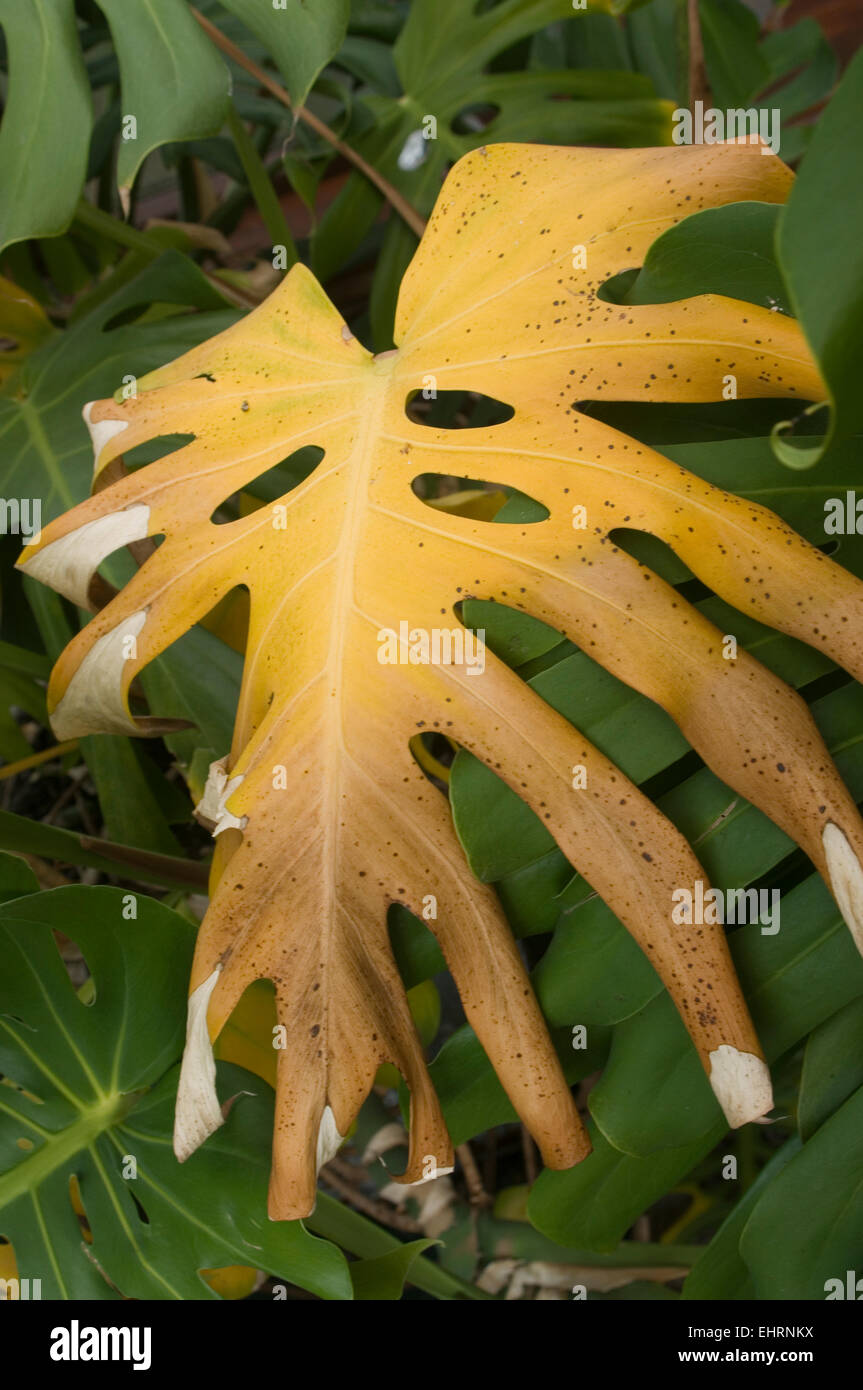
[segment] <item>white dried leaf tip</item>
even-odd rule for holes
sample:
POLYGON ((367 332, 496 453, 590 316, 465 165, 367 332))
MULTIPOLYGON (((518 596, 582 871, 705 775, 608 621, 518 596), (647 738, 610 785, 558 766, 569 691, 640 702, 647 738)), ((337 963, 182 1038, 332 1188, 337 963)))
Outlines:
POLYGON ((710 1052, 710 1083, 730 1126, 736 1128, 763 1115, 773 1107, 772 1085, 769 1070, 765 1061, 753 1054, 740 1051, 727 1043, 710 1052))
POLYGON ((207 779, 201 799, 195 809, 195 817, 210 829, 214 838, 227 828, 244 829, 248 822, 247 816, 238 817, 226 809, 226 802, 244 779, 241 775, 229 779, 226 767, 229 755, 210 764, 207 779))
POLYGON ((193 991, 188 1000, 187 1033, 176 1102, 173 1147, 179 1161, 184 1162, 224 1121, 216 1090, 216 1066, 207 1024, 207 1013, 211 997, 219 978, 221 966, 217 966, 210 976, 193 991))
POLYGON ((832 891, 845 921, 848 926, 859 952, 863 955, 863 869, 855 852, 844 833, 838 826, 831 822, 825 826, 822 837, 832 891))

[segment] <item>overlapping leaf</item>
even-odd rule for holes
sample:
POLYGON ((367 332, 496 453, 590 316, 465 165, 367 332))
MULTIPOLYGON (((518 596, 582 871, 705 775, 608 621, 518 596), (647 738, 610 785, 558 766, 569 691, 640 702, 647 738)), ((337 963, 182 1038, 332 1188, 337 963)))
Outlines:
POLYGON ((863 919, 863 825, 802 700, 742 648, 729 659, 718 627, 608 537, 617 525, 653 532, 729 603, 859 671, 863 588, 765 509, 723 492, 577 409, 582 400, 716 401, 730 374, 740 396, 815 398, 823 388, 795 322, 770 310, 711 295, 660 305, 618 306, 597 297, 607 279, 641 263, 652 240, 691 212, 741 199, 782 202, 791 175, 757 148, 734 146, 628 152, 499 145, 476 151, 453 169, 400 295, 395 352, 373 358, 350 333, 311 276, 298 265, 271 299, 238 325, 139 382, 138 399, 87 406, 99 476, 125 450, 161 435, 194 435, 186 447, 103 489, 50 528, 23 565, 83 605, 102 557, 148 534, 166 538, 134 578, 69 647, 55 669, 49 695, 57 734, 148 731, 125 703, 132 678, 238 583, 249 587, 252 619, 233 747, 213 773, 201 810, 218 835, 214 899, 196 950, 175 1144, 182 1158, 221 1123, 210 1046, 247 985, 271 977, 288 1043, 280 1055, 271 1214, 300 1216, 313 1206, 315 1167, 345 1134, 382 1061, 399 1067, 412 1093, 412 1129, 407 1182, 447 1165, 452 1151, 386 934, 386 910, 397 901, 426 916, 458 984, 470 1022, 550 1167, 567 1168, 587 1152, 586 1137, 514 945, 492 894, 467 876, 445 804, 412 759, 408 742, 420 730, 442 730, 499 773, 549 827, 562 851, 631 931, 675 1001, 729 1122, 740 1125, 772 1106, 767 1069, 717 922, 674 925, 674 892, 706 878, 684 838, 622 773, 488 650, 482 672, 456 660, 380 662, 385 632, 452 630, 460 601, 480 598, 533 613, 665 710, 723 781, 762 809, 804 848, 829 882, 858 943, 863 919), (546 520, 505 525, 427 509, 410 484, 430 472, 503 482, 541 503, 546 520), (458 434, 412 422, 405 401, 431 378, 438 389, 473 389, 513 404, 512 420, 458 434), (325 450, 317 469, 276 504, 225 526, 210 523, 221 501, 304 445, 325 450))
MULTIPOLYGON (((93 115, 87 68, 81 55, 74 0, 0 0, 0 19, 8 46, 10 80, 0 139, 0 183, 4 191, 4 210, 0 222, 0 249, 30 236, 56 236, 68 227, 85 178, 93 115)), ((188 0, 98 0, 114 42, 122 85, 123 128, 119 145, 117 174, 121 195, 126 196, 145 157, 166 142, 216 135, 228 117, 229 75, 226 65, 196 22, 188 0)), ((225 0, 225 7, 248 26, 275 58, 294 102, 301 106, 315 77, 339 45, 347 24, 348 0, 327 0, 310 8, 299 0, 288 0, 276 7, 261 0, 225 0)))
POLYGON ((269 1089, 238 1067, 224 1067, 224 1081, 235 1103, 218 1143, 185 1170, 178 1170, 168 1146, 177 1077, 175 1062, 182 1044, 181 995, 192 946, 189 923, 157 902, 109 888, 71 887, 35 894, 19 882, 20 897, 0 909, 0 940, 4 964, 0 993, 0 1232, 13 1243, 20 1277, 40 1281, 43 1298, 209 1299, 218 1297, 199 1272, 238 1263, 260 1267, 328 1299, 352 1297, 345 1259, 333 1245, 310 1236, 299 1224, 274 1226, 262 1214, 267 1165, 257 1158, 270 1123, 269 1089), (92 972, 88 1004, 75 990, 55 944, 53 931, 68 933, 81 948, 92 972), (86 1242, 78 1218, 83 1209, 89 1232, 86 1242))
POLYGON ((781 216, 777 232, 777 250, 790 290, 792 303, 812 347, 821 362, 831 405, 830 433, 823 447, 806 447, 779 439, 774 444, 782 461, 796 467, 812 467, 826 447, 836 445, 863 430, 863 407, 857 387, 863 362, 857 325, 863 304, 863 259, 858 232, 863 214, 863 193, 851 168, 863 111, 863 56, 857 54, 817 130, 801 170, 800 181, 781 216), (824 220, 816 210, 825 207, 837 208, 837 216, 824 220), (812 272, 815 256, 821 269, 816 289, 812 272))
MULTIPOLYGON (((568 20, 566 31, 635 8, 626 1, 588 0, 585 10, 574 11, 570 0, 510 0, 485 8, 455 0, 413 0, 393 49, 371 37, 351 38, 335 58, 360 81, 360 102, 346 138, 424 214, 432 210, 446 167, 484 141, 540 140, 564 144, 646 145, 670 143, 673 102, 658 98, 650 77, 630 70, 615 57, 596 69, 568 51, 558 32, 550 41, 556 60, 547 67, 514 72, 493 71, 500 57, 556 21, 568 20), (483 113, 482 135, 477 135, 476 111, 483 113)), ((353 174, 324 216, 313 242, 313 269, 323 282, 355 251, 379 214, 380 194, 361 174, 353 174)), ((416 247, 414 234, 397 218, 387 227, 372 291, 371 316, 376 343, 389 345, 399 281, 416 247)))

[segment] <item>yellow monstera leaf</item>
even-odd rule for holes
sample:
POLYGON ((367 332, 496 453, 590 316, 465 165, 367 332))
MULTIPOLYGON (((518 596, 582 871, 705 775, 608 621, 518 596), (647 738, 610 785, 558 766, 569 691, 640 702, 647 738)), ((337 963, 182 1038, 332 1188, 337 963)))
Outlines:
POLYGON ((249 983, 269 977, 288 1044, 279 1051, 270 1215, 295 1219, 313 1209, 317 1166, 336 1151, 383 1062, 399 1068, 412 1092, 408 1183, 451 1165, 452 1149, 387 936, 386 910, 395 901, 424 916, 437 936, 475 1031, 549 1167, 571 1167, 590 1146, 497 898, 467 872, 444 796, 424 777, 408 746, 419 731, 439 730, 489 764, 543 819, 566 854, 647 951, 682 1015, 730 1124, 739 1125, 772 1108, 770 1077, 731 965, 721 925, 674 925, 674 891, 705 876, 684 838, 618 770, 491 653, 464 641, 456 606, 467 597, 494 600, 540 617, 665 710, 720 778, 764 810, 803 847, 827 879, 859 944, 863 909, 863 827, 803 701, 744 651, 726 661, 720 631, 607 537, 622 524, 661 536, 713 590, 755 617, 816 645, 860 676, 863 586, 762 508, 724 493, 578 409, 581 400, 719 401, 729 371, 740 395, 822 399, 825 391, 794 320, 715 295, 655 306, 619 307, 597 295, 606 278, 641 263, 652 240, 691 212, 737 200, 784 201, 792 176, 778 160, 744 144, 626 151, 502 145, 473 152, 452 168, 400 293, 395 350, 374 357, 355 339, 310 273, 297 265, 267 301, 232 328, 140 381, 137 398, 87 405, 101 490, 47 529, 22 566, 85 606, 101 559, 123 545, 160 534, 165 540, 59 658, 48 693, 57 737, 154 731, 129 713, 127 694, 136 673, 239 584, 251 594, 245 670, 232 747, 213 768, 199 812, 217 835, 212 900, 197 943, 174 1145, 183 1159, 222 1122, 211 1047, 249 983), (411 482, 431 472, 516 487, 546 508, 544 521, 509 525, 424 504, 411 482), (432 378, 438 390, 473 389, 513 406, 508 422, 452 432, 412 421, 405 403, 432 378), (278 502, 224 525, 210 521, 220 503, 304 445, 324 450, 317 467, 278 502), (160 435, 193 435, 185 447, 125 477, 106 470, 123 451, 160 435), (586 786, 573 789, 573 765, 586 769, 586 786))

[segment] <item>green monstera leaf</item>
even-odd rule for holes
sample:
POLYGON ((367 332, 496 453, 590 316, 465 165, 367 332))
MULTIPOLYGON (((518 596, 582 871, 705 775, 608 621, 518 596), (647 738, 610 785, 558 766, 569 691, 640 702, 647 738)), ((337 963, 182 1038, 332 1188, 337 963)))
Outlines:
POLYGON ((300 1223, 271 1223, 266 1216, 267 1140, 272 1122, 272 1093, 260 1079, 235 1067, 222 1065, 222 1083, 235 1100, 217 1143, 183 1169, 171 1154, 170 1137, 183 1032, 184 995, 194 936, 190 923, 158 902, 113 888, 70 887, 13 899, 0 910, 0 950, 4 964, 0 995, 0 1231, 14 1246, 20 1279, 40 1280, 43 1299, 210 1299, 218 1297, 199 1272, 234 1264, 252 1265, 329 1300, 352 1297, 347 1265, 337 1247, 308 1233, 300 1223), (83 952, 92 974, 79 991, 73 986, 55 943, 55 932, 70 936, 83 952), (74 1203, 79 1197, 91 1238, 85 1240, 74 1203))
MULTIPOLYGON (((92 62, 85 64, 79 41, 90 44, 104 36, 97 30, 80 34, 73 0, 0 0, 0 21, 8 43, 9 89, 0 137, 0 185, 4 190, 4 211, 0 219, 0 250, 27 237, 55 237, 67 229, 84 183, 93 118, 90 84, 97 76, 92 62)), ((116 177, 124 203, 144 159, 166 143, 217 135, 229 115, 230 81, 228 68, 195 19, 194 8, 185 0, 98 0, 114 45, 121 83, 121 125, 116 177)), ((266 48, 277 63, 295 106, 302 105, 311 84, 345 36, 349 0, 318 0, 313 7, 298 0, 272 5, 269 0, 225 0, 225 6, 266 48)))
MULTIPOLYGON (((651 77, 613 64, 601 70, 568 61, 561 45, 556 69, 531 68, 517 73, 491 70, 499 56, 555 21, 569 20, 568 29, 633 8, 626 0, 588 0, 586 11, 575 11, 570 0, 506 0, 490 8, 454 0, 414 0, 393 49, 370 37, 350 38, 335 59, 362 83, 355 119, 345 138, 423 214, 431 211, 447 167, 481 143, 529 140, 553 143, 631 146, 668 144, 671 140, 673 102, 658 97, 651 77), (470 112, 480 109, 487 123, 478 128, 470 112)), ((379 215, 381 195, 361 174, 353 174, 325 214, 313 242, 313 270, 324 281, 354 252, 379 215)), ((389 346, 399 282, 416 247, 416 235, 399 219, 393 219, 386 230, 372 292, 371 315, 376 346, 389 346)))

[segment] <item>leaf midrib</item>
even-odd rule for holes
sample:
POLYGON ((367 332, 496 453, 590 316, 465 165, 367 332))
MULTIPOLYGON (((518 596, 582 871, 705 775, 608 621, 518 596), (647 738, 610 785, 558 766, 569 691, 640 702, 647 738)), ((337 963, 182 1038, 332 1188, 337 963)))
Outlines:
MULTIPOLYGON (((345 645, 348 638, 350 619, 355 607, 355 571, 367 513, 370 478, 375 462, 375 443, 381 436, 381 423, 393 384, 391 369, 396 357, 377 363, 371 362, 367 411, 362 429, 358 431, 352 451, 344 466, 350 477, 345 515, 337 550, 337 569, 331 618, 331 633, 325 668, 327 675, 333 671, 333 692, 329 702, 329 732, 326 742, 330 772, 324 784, 330 789, 324 827, 325 841, 324 862, 331 866, 330 887, 334 905, 338 897, 340 832, 338 819, 342 813, 342 781, 344 760, 352 761, 345 745, 344 724, 345 645)), ((322 973, 326 978, 329 963, 332 927, 336 914, 332 909, 324 918, 328 924, 322 944, 322 973)), ((330 998, 327 990, 324 1035, 328 1039, 330 998)))
POLYGON ((36 1191, 49 1176, 78 1153, 88 1148, 95 1139, 119 1121, 137 1101, 137 1095, 115 1093, 84 1111, 78 1119, 53 1135, 36 1151, 0 1178, 0 1210, 24 1195, 36 1191))

